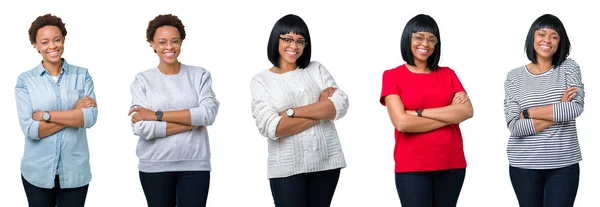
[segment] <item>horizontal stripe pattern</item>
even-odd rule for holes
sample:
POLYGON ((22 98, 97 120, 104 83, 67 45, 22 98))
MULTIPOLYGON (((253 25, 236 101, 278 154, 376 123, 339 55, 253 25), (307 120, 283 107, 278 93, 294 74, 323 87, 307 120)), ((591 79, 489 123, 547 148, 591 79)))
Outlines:
POLYGON ((580 69, 576 62, 571 59, 567 59, 560 66, 554 66, 547 72, 540 74, 532 74, 523 66, 512 70, 508 73, 505 83, 505 98, 504 102, 506 123, 511 133, 508 143, 507 152, 510 166, 528 169, 551 169, 564 167, 577 163, 582 160, 579 144, 575 119, 583 112, 585 92, 581 77, 580 69), (519 114, 523 109, 547 105, 553 105, 553 118, 556 124, 536 134, 532 119, 520 119, 519 114), (578 87, 577 95, 569 103, 560 101, 565 90, 570 87, 578 87))

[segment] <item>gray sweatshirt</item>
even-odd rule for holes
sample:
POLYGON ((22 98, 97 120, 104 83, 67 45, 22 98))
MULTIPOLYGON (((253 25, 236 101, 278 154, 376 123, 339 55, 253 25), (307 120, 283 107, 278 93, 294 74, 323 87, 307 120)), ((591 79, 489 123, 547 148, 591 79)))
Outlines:
POLYGON ((179 73, 174 75, 166 75, 155 68, 137 74, 134 81, 131 85, 132 101, 132 107, 139 106, 155 111, 172 111, 189 109, 191 116, 191 122, 193 126, 206 126, 167 136, 166 131, 167 122, 161 121, 139 121, 132 125, 133 133, 139 137, 136 151, 139 158, 139 170, 143 172, 195 171, 211 171, 210 152, 207 127, 213 124, 219 108, 219 104, 211 87, 212 83, 210 72, 203 68, 181 64, 181 69, 179 73))

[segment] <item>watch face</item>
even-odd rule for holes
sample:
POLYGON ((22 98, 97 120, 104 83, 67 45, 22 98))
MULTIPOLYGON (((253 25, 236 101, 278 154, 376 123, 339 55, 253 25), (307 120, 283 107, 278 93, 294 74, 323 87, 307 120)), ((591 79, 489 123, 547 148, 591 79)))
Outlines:
POLYGON ((50 114, 48 112, 44 112, 42 118, 46 121, 48 121, 50 118, 50 114))
POLYGON ((289 117, 292 117, 294 114, 294 110, 293 109, 289 109, 286 111, 286 115, 289 117))

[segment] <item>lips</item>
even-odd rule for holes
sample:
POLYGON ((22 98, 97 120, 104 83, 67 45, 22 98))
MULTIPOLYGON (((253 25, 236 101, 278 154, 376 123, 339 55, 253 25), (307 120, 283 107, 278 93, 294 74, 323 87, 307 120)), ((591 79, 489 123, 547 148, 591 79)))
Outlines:
POLYGON ((418 54, 423 55, 428 55, 430 50, 426 49, 421 49, 417 48, 416 50, 418 54))
POLYGON ((541 44, 540 49, 543 51, 550 51, 552 48, 550 46, 542 45, 541 44))
POLYGON ((165 57, 167 57, 171 58, 176 56, 176 52, 164 52, 163 55, 164 53, 165 57))
POLYGON ((48 51, 47 54, 49 58, 55 58, 59 56, 59 52, 58 50, 56 51, 48 51))

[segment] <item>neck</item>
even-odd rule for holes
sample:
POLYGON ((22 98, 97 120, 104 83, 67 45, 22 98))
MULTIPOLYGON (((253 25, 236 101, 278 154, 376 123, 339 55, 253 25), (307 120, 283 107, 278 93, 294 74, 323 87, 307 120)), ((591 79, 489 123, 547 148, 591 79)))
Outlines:
POLYGON ((537 64, 535 64, 542 73, 548 71, 552 66, 552 59, 544 59, 538 58, 537 60, 537 64))
POLYGON ((62 69, 62 65, 63 61, 62 60, 58 61, 60 62, 54 63, 48 61, 44 61, 43 60, 42 65, 47 72, 52 76, 58 76, 60 73, 62 69))
POLYGON ((158 68, 163 74, 171 75, 176 74, 178 74, 180 70, 180 62, 177 61, 177 62, 171 64, 160 62, 158 68))
POLYGON ((426 73, 430 72, 430 70, 427 66, 427 65, 426 61, 423 61, 415 59, 414 61, 415 65, 408 65, 410 70, 416 73, 426 73))
POLYGON ((297 68, 297 64, 295 62, 293 63, 289 63, 284 61, 280 61, 279 67, 274 67, 274 71, 272 72, 283 73, 295 70, 297 68))

